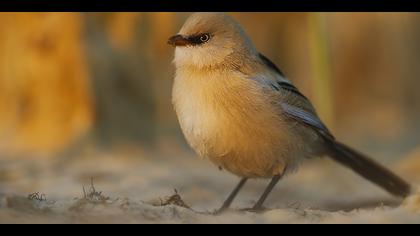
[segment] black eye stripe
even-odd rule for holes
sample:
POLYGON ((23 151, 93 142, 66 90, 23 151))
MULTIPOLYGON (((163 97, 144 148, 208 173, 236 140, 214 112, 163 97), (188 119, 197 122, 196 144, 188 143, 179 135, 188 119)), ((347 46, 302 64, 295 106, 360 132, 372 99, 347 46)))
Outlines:
POLYGON ((199 45, 204 43, 208 41, 211 37, 211 35, 207 33, 203 33, 205 34, 201 34, 189 37, 188 40, 192 45, 199 45))

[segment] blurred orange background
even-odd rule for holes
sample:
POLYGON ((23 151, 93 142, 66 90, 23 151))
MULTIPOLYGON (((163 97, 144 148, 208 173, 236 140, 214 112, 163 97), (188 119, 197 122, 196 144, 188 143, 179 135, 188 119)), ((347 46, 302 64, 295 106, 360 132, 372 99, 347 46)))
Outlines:
MULTIPOLYGON (((18 157, 46 156, 53 157, 60 153, 89 146, 98 147, 130 146, 147 149, 170 149, 174 147, 187 147, 180 131, 171 103, 171 89, 174 71, 171 61, 173 57, 173 48, 166 44, 167 38, 177 32, 189 14, 185 13, 0 13, 0 155, 14 155, 18 157)), ((275 62, 305 95, 313 101, 321 116, 338 138, 364 150, 372 150, 386 158, 392 159, 414 150, 420 143, 419 121, 420 115, 420 15, 412 13, 230 13, 242 24, 260 51, 275 62)))

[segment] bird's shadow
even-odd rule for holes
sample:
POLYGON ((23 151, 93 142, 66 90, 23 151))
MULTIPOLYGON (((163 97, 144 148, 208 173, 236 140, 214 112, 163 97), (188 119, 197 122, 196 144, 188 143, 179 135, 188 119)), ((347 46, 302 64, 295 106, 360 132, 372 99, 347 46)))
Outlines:
POLYGON ((285 207, 274 207, 276 208, 265 207, 261 209, 256 210, 252 208, 244 208, 234 209, 236 208, 227 209, 226 211, 220 212, 217 209, 212 211, 201 211, 203 212, 196 211, 194 212, 201 214, 212 215, 216 216, 227 212, 248 213, 262 214, 269 211, 283 209, 294 210, 298 211, 313 210, 317 210, 329 212, 339 212, 337 211, 346 212, 350 212, 356 210, 369 210, 374 209, 380 207, 386 207, 395 208, 401 205, 402 201, 403 200, 385 199, 382 200, 379 199, 375 200, 366 200, 351 202, 332 202, 321 207, 303 207, 299 202, 295 202, 285 207))

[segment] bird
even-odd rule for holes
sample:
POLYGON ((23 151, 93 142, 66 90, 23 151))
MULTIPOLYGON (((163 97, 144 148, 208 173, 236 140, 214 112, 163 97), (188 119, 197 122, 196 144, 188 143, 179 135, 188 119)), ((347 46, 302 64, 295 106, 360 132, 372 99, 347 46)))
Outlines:
POLYGON ((350 169, 397 197, 407 197, 411 191, 410 184, 372 159, 337 140, 321 120, 309 99, 303 94, 298 89, 272 61, 258 51, 241 25, 227 13, 216 13, 201 12, 190 14, 178 33, 167 40, 175 49, 174 58, 175 72, 172 90, 172 103, 184 136, 189 145, 201 158, 209 160, 218 167, 240 177, 239 183, 216 212, 221 213, 228 209, 239 192, 249 179, 271 179, 261 196, 250 210, 257 211, 265 210, 264 202, 280 179, 286 175, 295 172, 303 161, 316 157, 328 157, 350 169))

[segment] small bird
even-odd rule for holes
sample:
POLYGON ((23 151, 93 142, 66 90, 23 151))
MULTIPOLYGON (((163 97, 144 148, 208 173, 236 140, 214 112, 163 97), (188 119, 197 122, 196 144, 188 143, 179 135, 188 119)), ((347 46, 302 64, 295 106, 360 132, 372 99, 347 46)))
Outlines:
POLYGON ((240 181, 218 212, 228 209, 239 191, 249 178, 272 178, 261 197, 251 209, 257 211, 264 209, 263 204, 272 189, 283 176, 296 170, 302 161, 309 158, 327 156, 347 167, 396 196, 407 197, 412 189, 409 184, 388 170, 364 155, 337 141, 320 119, 310 101, 286 77, 278 67, 256 49, 251 40, 240 25, 229 15, 222 13, 194 13, 185 22, 178 34, 169 38, 168 43, 175 47, 174 62, 176 69, 172 93, 172 101, 183 133, 187 141, 200 157, 208 159, 221 169, 226 170, 240 177, 240 181))

